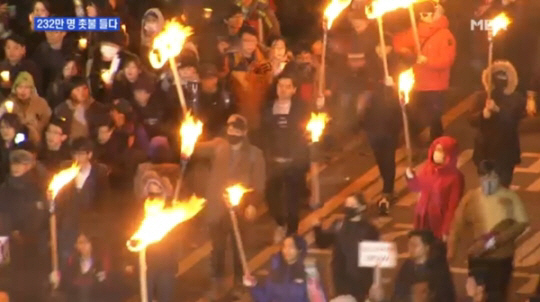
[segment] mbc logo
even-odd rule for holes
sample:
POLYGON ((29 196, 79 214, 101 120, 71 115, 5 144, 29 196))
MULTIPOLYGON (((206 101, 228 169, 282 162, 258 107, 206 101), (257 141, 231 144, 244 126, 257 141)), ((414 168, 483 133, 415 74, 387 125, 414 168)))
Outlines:
POLYGON ((470 26, 470 30, 473 31, 478 30, 482 31, 486 31, 491 30, 491 20, 475 20, 471 19, 470 26))

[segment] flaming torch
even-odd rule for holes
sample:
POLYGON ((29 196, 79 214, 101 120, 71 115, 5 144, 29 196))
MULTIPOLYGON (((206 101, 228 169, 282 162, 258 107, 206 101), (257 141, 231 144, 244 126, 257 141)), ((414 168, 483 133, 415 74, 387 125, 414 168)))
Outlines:
POLYGON ((0 76, 3 82, 7 82, 6 83, 10 81, 10 71, 2 71, 1 73, 0 71, 0 76))
POLYGON ((493 51, 494 39, 498 33, 502 30, 506 30, 511 21, 504 12, 496 16, 490 23, 490 30, 488 36, 489 43, 488 62, 488 83, 487 100, 491 99, 492 81, 492 77, 491 73, 493 60, 493 51))
POLYGON ((87 47, 88 43, 88 39, 84 37, 83 37, 78 40, 78 46, 80 50, 85 50, 87 47))
POLYGON ((56 224, 56 208, 55 199, 61 189, 75 178, 80 171, 80 167, 77 163, 73 163, 72 166, 55 174, 48 187, 48 193, 50 217, 50 225, 51 247, 51 255, 52 267, 55 272, 59 270, 58 259, 57 225, 56 224))
POLYGON ((153 40, 153 48, 149 54, 149 60, 153 68, 158 69, 164 66, 168 60, 173 75, 177 91, 182 108, 184 114, 187 112, 187 108, 184 94, 183 93, 180 79, 176 65, 175 57, 180 54, 187 39, 192 33, 192 28, 181 25, 177 20, 167 21, 164 30, 153 40))
POLYGON ((382 17, 387 13, 401 8, 408 8, 411 16, 411 20, 413 27, 415 42, 418 54, 420 54, 420 45, 416 25, 416 20, 412 8, 412 4, 417 0, 404 0, 400 1, 392 0, 374 0, 370 5, 366 5, 365 9, 366 15, 369 19, 377 19, 378 25, 379 35, 380 41, 381 55, 383 62, 385 77, 385 79, 389 78, 389 72, 387 59, 386 52, 386 43, 384 39, 384 34, 383 21, 382 17))
POLYGON ((179 197, 183 176, 190 158, 194 151, 197 141, 203 130, 203 123, 200 121, 195 119, 195 117, 188 111, 183 122, 182 123, 179 131, 181 140, 181 170, 180 175, 177 182, 174 195, 176 199, 179 197))
POLYGON ((331 28, 335 20, 341 13, 345 9, 351 4, 352 0, 331 0, 331 3, 329 3, 324 12, 323 27, 324 31, 323 38, 322 54, 319 74, 318 85, 318 97, 324 97, 324 87, 326 72, 326 66, 325 68, 327 46, 328 32, 331 28))
POLYGON ((412 68, 409 69, 401 73, 399 77, 399 91, 400 101, 402 112, 404 131, 405 140, 408 159, 409 164, 412 165, 412 151, 411 146, 409 129, 407 113, 406 106, 409 102, 410 98, 410 92, 414 86, 415 80, 415 76, 412 68))
POLYGON ((8 113, 12 113, 14 108, 14 102, 10 100, 9 100, 5 102, 4 105, 6 109, 7 114, 8 113))
POLYGON ((146 255, 146 249, 149 245, 160 241, 173 229, 179 224, 193 218, 196 214, 202 210, 205 200, 193 196, 187 201, 179 202, 174 200, 171 207, 165 207, 165 199, 147 199, 144 204, 145 216, 139 228, 131 238, 127 242, 127 247, 130 252, 139 252, 140 278, 140 285, 141 301, 148 302, 146 255))
POLYGON ((247 263, 247 259, 245 253, 242 240, 239 229, 237 217, 234 211, 234 207, 239 205, 245 193, 251 192, 253 190, 244 188, 240 183, 235 185, 227 188, 226 191, 230 207, 229 213, 230 213, 232 223, 238 250, 243 270, 244 276, 249 276, 250 274, 249 268, 247 263))
POLYGON ((317 155, 317 150, 316 146, 319 141, 324 131, 326 124, 330 119, 326 113, 322 112, 323 113, 312 113, 311 118, 306 127, 306 130, 310 132, 312 145, 311 148, 312 158, 310 167, 311 179, 311 205, 314 209, 320 205, 320 195, 319 172, 319 166, 317 160, 316 161, 317 155))

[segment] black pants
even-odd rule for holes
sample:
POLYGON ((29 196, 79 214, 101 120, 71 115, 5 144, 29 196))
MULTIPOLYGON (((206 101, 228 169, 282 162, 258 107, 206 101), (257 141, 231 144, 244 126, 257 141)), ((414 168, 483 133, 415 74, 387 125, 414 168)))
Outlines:
POLYGON ((394 185, 396 169, 395 159, 396 145, 397 147, 396 141, 398 140, 393 137, 387 136, 378 136, 376 137, 370 137, 369 142, 374 153, 374 156, 381 176, 383 181, 383 194, 392 194, 394 191, 394 185))
POLYGON ((515 165, 501 162, 495 162, 495 170, 499 176, 500 184, 508 189, 512 182, 515 165))
POLYGON ((268 204, 269 211, 279 226, 286 226, 288 235, 296 233, 298 229, 300 204, 306 188, 306 168, 288 164, 280 164, 272 162, 268 164, 269 170, 269 174, 266 187, 266 200, 268 204))
MULTIPOLYGON (((515 168, 515 164, 511 164, 501 160, 494 160, 493 162, 495 166, 495 170, 499 177, 500 184, 504 187, 509 188, 512 182, 513 178, 513 173, 515 168)), ((478 163, 476 163, 478 169, 479 163, 482 161, 478 161, 478 163)))
MULTIPOLYGON (((212 243, 211 261, 213 276, 215 278, 223 278, 225 275, 225 258, 228 239, 232 245, 233 255, 233 266, 235 281, 241 281, 243 273, 242 268, 234 235, 234 231, 229 214, 228 212, 218 223, 210 225, 209 228, 210 236, 212 243)), ((241 226, 240 215, 236 215, 241 226)))
POLYGON ((409 107, 409 122, 412 137, 417 137, 426 126, 430 126, 430 137, 431 141, 443 135, 442 114, 443 114, 445 95, 445 91, 418 91, 413 94, 412 101, 409 107))
POLYGON ((511 279, 513 268, 513 257, 509 258, 501 259, 492 259, 470 258, 469 261, 469 270, 479 270, 483 272, 486 277, 486 284, 487 302, 506 302, 508 298, 508 289, 511 279))

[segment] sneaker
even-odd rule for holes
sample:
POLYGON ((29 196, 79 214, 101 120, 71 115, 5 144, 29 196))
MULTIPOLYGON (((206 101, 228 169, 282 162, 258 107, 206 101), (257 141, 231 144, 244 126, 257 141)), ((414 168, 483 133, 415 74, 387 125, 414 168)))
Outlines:
POLYGON ((378 201, 377 205, 379 210, 379 215, 380 215, 384 216, 389 215, 390 205, 390 201, 385 197, 382 198, 382 199, 378 201))
POLYGON ((280 226, 278 226, 275 231, 274 234, 274 244, 277 244, 284 240, 286 236, 286 227, 280 226))

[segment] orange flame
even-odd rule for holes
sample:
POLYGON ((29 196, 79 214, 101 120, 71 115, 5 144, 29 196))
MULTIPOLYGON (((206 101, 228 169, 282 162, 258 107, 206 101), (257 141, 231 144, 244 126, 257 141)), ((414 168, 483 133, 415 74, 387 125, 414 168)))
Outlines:
POLYGON ((370 5, 366 5, 365 10, 366 14, 369 19, 376 19, 381 17, 385 14, 392 11, 402 8, 407 8, 418 0, 400 0, 402 1, 394 0, 374 0, 370 5))
POLYGON ((51 192, 53 200, 57 196, 58 192, 67 184, 73 180, 76 177, 80 170, 80 166, 75 162, 70 167, 59 172, 55 174, 48 187, 48 190, 51 192))
POLYGON ((410 99, 410 92, 414 86, 415 82, 415 76, 412 68, 409 68, 409 69, 403 72, 399 75, 399 92, 401 97, 402 97, 404 104, 408 104, 410 99))
POLYGON ((333 23, 343 10, 345 9, 351 4, 352 0, 332 0, 332 1, 326 8, 324 12, 324 16, 327 22, 327 29, 331 28, 333 23))
POLYGON ((10 71, 2 71, 1 73, 0 71, 0 76, 4 82, 9 82, 10 78, 10 71))
POLYGON ((101 78, 104 83, 110 83, 112 79, 112 74, 111 70, 103 70, 101 73, 101 78))
POLYGON ((235 185, 227 188, 226 190, 229 203, 234 207, 239 205, 244 194, 253 191, 252 189, 248 189, 244 188, 241 184, 237 184, 235 185))
POLYGON ((167 22, 164 30, 157 36, 155 38, 153 42, 153 48, 149 54, 149 60, 153 68, 158 69, 164 66, 165 63, 171 58, 173 58, 179 55, 188 37, 192 35, 193 32, 191 27, 187 27, 175 20, 167 22))
POLYGON ((188 112, 184 120, 181 125, 180 129, 181 143, 181 153, 184 158, 189 158, 192 154, 194 150, 197 141, 199 137, 202 133, 203 127, 203 123, 195 119, 191 112, 188 112))
POLYGON ((498 32, 502 30, 506 30, 511 21, 507 15, 503 12, 496 16, 490 23, 493 38, 494 37, 498 34, 498 32))
POLYGON ((311 118, 307 125, 306 129, 311 133, 311 141, 314 142, 319 142, 320 138, 322 135, 324 131, 326 124, 330 119, 328 115, 326 113, 322 112, 323 113, 311 113, 311 118))
POLYGON ((206 200, 192 196, 189 200, 180 202, 174 200, 171 207, 165 207, 165 199, 147 199, 144 206, 145 212, 145 216, 139 228, 127 243, 127 248, 133 252, 138 252, 144 249, 149 245, 158 242, 164 238, 166 234, 176 227, 179 224, 192 218, 202 210, 206 200))
POLYGON ((12 113, 13 111, 14 106, 14 102, 10 100, 9 100, 5 102, 4 105, 6 109, 7 113, 12 113))
POLYGON ((85 49, 87 48, 88 40, 85 38, 80 38, 78 42, 78 45, 81 50, 85 49))

